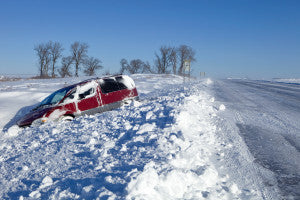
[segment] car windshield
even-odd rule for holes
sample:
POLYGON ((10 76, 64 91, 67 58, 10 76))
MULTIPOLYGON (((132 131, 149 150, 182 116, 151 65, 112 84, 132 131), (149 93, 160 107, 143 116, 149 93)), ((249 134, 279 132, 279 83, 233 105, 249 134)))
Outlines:
POLYGON ((73 86, 69 86, 71 87, 67 87, 59 90, 53 93, 46 98, 40 103, 39 107, 46 105, 53 105, 61 101, 66 94, 73 88, 75 87, 73 86))

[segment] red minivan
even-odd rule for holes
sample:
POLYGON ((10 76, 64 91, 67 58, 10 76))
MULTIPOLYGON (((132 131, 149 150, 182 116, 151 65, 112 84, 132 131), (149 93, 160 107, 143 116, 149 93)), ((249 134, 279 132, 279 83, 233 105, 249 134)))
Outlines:
POLYGON ((17 122, 18 126, 22 127, 25 126, 29 126, 32 124, 41 124, 50 120, 71 120, 76 117, 82 115, 99 113, 117 108, 123 105, 123 103, 129 100, 134 100, 138 99, 138 94, 133 80, 128 75, 118 75, 107 77, 90 79, 61 89, 56 91, 43 100, 39 105, 17 122))

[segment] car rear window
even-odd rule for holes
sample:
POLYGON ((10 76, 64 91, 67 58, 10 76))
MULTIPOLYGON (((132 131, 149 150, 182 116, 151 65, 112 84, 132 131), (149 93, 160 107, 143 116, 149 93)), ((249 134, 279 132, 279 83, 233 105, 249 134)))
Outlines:
POLYGON ((108 93, 120 90, 118 83, 113 79, 104 79, 100 82, 101 90, 104 93, 108 93))
POLYGON ((123 77, 119 76, 121 77, 117 77, 115 78, 119 86, 120 90, 127 89, 128 89, 124 83, 124 81, 123 77))
POLYGON ((100 81, 100 85, 102 93, 108 93, 121 90, 128 89, 124 83, 123 77, 119 76, 120 77, 111 78, 107 78, 103 79, 100 81))

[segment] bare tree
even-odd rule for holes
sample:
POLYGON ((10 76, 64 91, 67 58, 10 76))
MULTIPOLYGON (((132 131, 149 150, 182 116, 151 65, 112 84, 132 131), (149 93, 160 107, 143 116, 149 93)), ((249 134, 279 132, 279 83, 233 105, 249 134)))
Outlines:
POLYGON ((156 72, 159 74, 161 74, 162 70, 162 65, 161 58, 159 57, 160 56, 155 53, 155 58, 156 56, 155 62, 154 60, 155 64, 156 72))
POLYGON ((58 70, 59 74, 62 76, 60 77, 72 76, 72 75, 70 71, 70 67, 73 61, 73 58, 70 56, 66 57, 64 57, 63 56, 62 61, 61 65, 62 63, 61 69, 58 70))
POLYGON ((48 55, 45 57, 45 66, 44 64, 45 77, 49 77, 49 73, 48 75, 49 70, 49 66, 51 61, 50 52, 50 48, 49 44, 46 44, 47 52, 46 54, 48 55))
POLYGON ((48 42, 50 58, 51 58, 52 68, 52 75, 50 76, 55 77, 55 65, 57 61, 57 59, 61 57, 62 56, 61 52, 62 54, 63 49, 61 44, 57 42, 53 42, 52 41, 48 42))
POLYGON ((43 44, 38 44, 40 45, 36 45, 34 48, 34 50, 35 50, 39 60, 38 63, 39 61, 39 69, 40 77, 42 77, 44 72, 43 73, 45 56, 43 53, 43 48, 44 48, 43 44))
POLYGON ((169 73, 168 70, 168 68, 171 64, 170 59, 172 51, 173 48, 164 46, 161 46, 159 52, 160 50, 160 55, 156 54, 154 55, 156 56, 155 65, 158 73, 161 74, 169 73))
POLYGON ((169 56, 170 65, 172 66, 173 74, 176 74, 177 72, 177 59, 178 55, 177 54, 177 50, 174 48, 172 48, 169 56))
POLYGON ((128 69, 131 74, 135 74, 140 72, 142 70, 144 62, 139 59, 135 59, 130 61, 129 69, 128 69))
POLYGON ((151 68, 151 64, 150 66, 149 62, 145 62, 147 63, 143 63, 143 67, 141 73, 153 73, 152 69, 151 68))
POLYGON ((74 42, 71 46, 72 57, 74 61, 75 67, 75 76, 78 77, 78 72, 80 65, 84 63, 84 61, 87 56, 88 48, 89 46, 85 43, 74 42))
POLYGON ((102 62, 98 59, 93 57, 88 57, 90 58, 85 59, 84 63, 85 67, 84 73, 89 76, 91 76, 95 75, 95 71, 99 69, 103 68, 103 66, 99 64, 102 62))
POLYGON ((35 50, 39 60, 39 67, 40 77, 47 77, 48 75, 48 68, 50 60, 50 51, 49 44, 40 44, 36 46, 35 45, 34 50, 35 50))
POLYGON ((121 67, 120 72, 122 74, 126 71, 128 71, 129 65, 127 60, 123 58, 124 59, 121 59, 120 63, 121 67))
POLYGON ((189 62, 194 62, 195 60, 195 51, 190 47, 186 45, 182 45, 177 49, 178 53, 180 65, 178 72, 178 74, 182 75, 184 71, 184 62, 187 60, 191 61, 189 62))
POLYGON ((127 72, 131 74, 142 73, 151 73, 151 68, 149 63, 147 61, 146 63, 139 59, 134 59, 130 61, 130 63, 125 59, 123 59, 120 61, 121 67, 120 73, 123 73, 127 71, 127 72))

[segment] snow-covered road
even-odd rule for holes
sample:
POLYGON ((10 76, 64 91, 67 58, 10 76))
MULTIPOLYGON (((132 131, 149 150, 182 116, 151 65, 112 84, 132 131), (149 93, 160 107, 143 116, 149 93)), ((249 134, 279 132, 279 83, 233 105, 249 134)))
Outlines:
POLYGON ((0 130, 3 129, 0 136, 0 199, 231 199, 297 199, 299 195, 299 120, 300 116, 299 85, 245 80, 215 80, 205 79, 184 83, 181 77, 169 75, 133 75, 141 100, 110 112, 80 117, 70 122, 47 123, 39 127, 31 127, 23 129, 13 126, 13 122, 24 112, 52 91, 80 80, 66 79, 42 80, 25 80, 17 82, 0 83, 0 130))
POLYGON ((238 128, 238 132, 245 142, 255 159, 255 162, 274 173, 279 188, 284 198, 300 199, 300 84, 295 84, 279 83, 260 81, 238 80, 225 80, 223 81, 215 81, 213 89, 217 100, 221 101, 226 105, 228 112, 224 112, 222 117, 228 120, 232 120, 232 124, 238 128))

